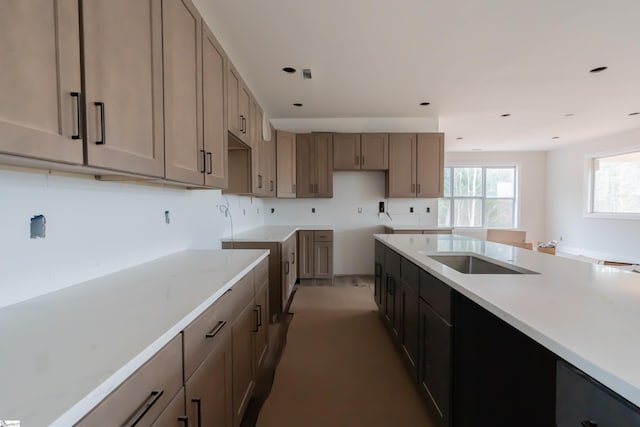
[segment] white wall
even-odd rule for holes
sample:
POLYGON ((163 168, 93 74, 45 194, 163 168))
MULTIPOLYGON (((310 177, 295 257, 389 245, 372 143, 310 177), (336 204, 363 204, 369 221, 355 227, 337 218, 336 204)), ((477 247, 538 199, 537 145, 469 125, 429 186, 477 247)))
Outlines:
POLYGON ((613 150, 624 149, 630 147, 640 148, 640 129, 584 141, 579 144, 564 147, 548 152, 547 169, 547 235, 556 239, 563 237, 557 250, 601 259, 640 263, 640 220, 604 219, 584 217, 586 202, 586 180, 585 169, 587 156, 613 150))
POLYGON ((265 225, 328 225, 334 227, 334 274, 373 274, 374 241, 372 235, 383 232, 383 224, 418 224, 433 225, 437 224, 437 200, 425 199, 393 199, 385 200, 385 172, 334 172, 334 197, 330 199, 273 199, 265 200, 265 225), (386 216, 378 214, 378 201, 384 201, 393 221, 386 216), (409 214, 409 207, 414 207, 414 214, 409 214), (426 206, 430 207, 430 214, 426 213, 426 206), (358 208, 362 208, 362 213, 358 213, 358 208), (312 207, 317 210, 312 214, 312 207), (276 212, 270 213, 272 207, 276 212))
POLYGON ((260 225, 264 219, 261 200, 235 196, 223 197, 218 190, 189 190, 119 183, 99 182, 89 177, 50 175, 45 172, 2 169, 0 175, 0 307, 8 305, 187 248, 220 248, 220 238, 230 232, 230 222, 217 207, 229 203, 236 231, 260 225), (30 239, 30 218, 35 215, 46 215, 46 237, 42 239, 30 239), (170 210, 170 224, 164 224, 164 210, 170 210))
POLYGON ((549 240, 554 236, 546 234, 545 215, 546 167, 546 152, 521 152, 445 152, 445 164, 450 166, 459 165, 517 165, 519 172, 518 205, 518 228, 527 231, 527 241, 544 241, 549 240))

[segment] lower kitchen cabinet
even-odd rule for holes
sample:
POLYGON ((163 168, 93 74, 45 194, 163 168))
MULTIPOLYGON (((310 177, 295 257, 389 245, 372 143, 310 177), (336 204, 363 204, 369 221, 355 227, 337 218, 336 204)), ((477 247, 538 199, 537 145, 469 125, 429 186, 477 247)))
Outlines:
POLYGON ((282 285, 281 289, 282 295, 282 309, 285 309, 289 298, 293 292, 293 288, 298 278, 296 260, 297 262, 298 251, 297 234, 293 233, 281 246, 281 269, 282 285))
POLYGON ((400 263, 400 256, 396 252, 389 249, 385 249, 384 262, 384 271, 385 275, 383 284, 385 296, 383 299, 383 311, 382 309, 383 318, 391 330, 394 337, 398 337, 398 331, 393 327, 395 323, 396 311, 397 306, 396 301, 396 296, 399 281, 400 263))
POLYGON ((133 374, 112 393, 99 404, 86 416, 75 425, 79 427, 94 427, 132 425, 152 425, 155 421, 171 403, 172 399, 182 387, 182 335, 178 335, 133 374))
POLYGON ((157 419, 150 425, 153 427, 186 427, 189 417, 185 414, 185 395, 184 388, 181 388, 157 419))
POLYGON ((257 311, 256 317, 257 321, 254 331, 255 337, 255 369, 259 368, 264 361, 268 348, 269 338, 268 340, 269 322, 269 295, 268 291, 269 284, 268 269, 266 264, 263 271, 256 270, 255 295, 255 308, 257 311))
POLYGON ((386 292, 384 281, 385 281, 384 262, 385 246, 381 243, 375 240, 375 245, 374 284, 374 298, 380 310, 384 307, 384 304, 386 292))
POLYGON ((397 311, 400 343, 403 357, 404 357, 412 377, 416 382, 418 373, 418 341, 419 333, 418 329, 419 325, 419 300, 418 296, 419 282, 419 268, 402 257, 400 272, 400 288, 397 294, 399 298, 397 311))
POLYGON ((298 232, 298 242, 299 256, 298 277, 301 279, 333 279, 333 230, 303 230, 298 232))

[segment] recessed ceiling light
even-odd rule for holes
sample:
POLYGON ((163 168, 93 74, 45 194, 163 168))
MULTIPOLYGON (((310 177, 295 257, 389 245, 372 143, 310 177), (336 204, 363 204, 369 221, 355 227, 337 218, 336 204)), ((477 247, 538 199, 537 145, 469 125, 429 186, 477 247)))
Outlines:
POLYGON ((574 116, 574 113, 568 113, 563 116, 567 117, 571 117, 574 116))
POLYGON ((303 105, 302 103, 294 103, 293 106, 300 107, 304 106, 303 105))
POLYGON ((286 73, 295 73, 296 71, 296 69, 291 67, 285 67, 281 70, 284 71, 286 73))
POLYGON ((630 116, 640 115, 640 112, 632 112, 634 113, 629 113, 629 117, 630 116))
POLYGON ((597 67, 590 70, 590 73, 598 73, 607 70, 608 67, 606 66, 600 66, 602 67, 597 67))
POLYGON ((558 136, 555 136, 551 138, 555 140, 558 139, 560 138, 558 136))
POLYGON ((504 113, 506 114, 502 114, 501 117, 508 117, 512 115, 509 113, 504 113))
POLYGON ((463 140, 463 137, 457 137, 456 140, 463 140))
POLYGON ((418 105, 422 106, 426 106, 430 105, 430 102, 422 102, 418 105))

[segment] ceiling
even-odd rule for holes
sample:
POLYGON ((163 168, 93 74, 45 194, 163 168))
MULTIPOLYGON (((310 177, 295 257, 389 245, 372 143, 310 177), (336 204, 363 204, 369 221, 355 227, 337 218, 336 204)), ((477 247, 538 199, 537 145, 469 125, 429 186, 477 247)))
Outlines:
POLYGON ((628 115, 640 110, 640 0, 400 0, 196 0, 197 5, 270 118, 435 118, 445 134, 447 151, 494 150, 547 150, 560 145, 640 127, 640 115, 628 115), (303 81, 301 69, 310 67, 314 78, 303 81), (286 74, 281 69, 289 65, 299 70, 294 74, 286 74), (588 70, 605 65, 609 69, 597 74, 588 70), (418 106, 425 100, 430 106, 418 106))

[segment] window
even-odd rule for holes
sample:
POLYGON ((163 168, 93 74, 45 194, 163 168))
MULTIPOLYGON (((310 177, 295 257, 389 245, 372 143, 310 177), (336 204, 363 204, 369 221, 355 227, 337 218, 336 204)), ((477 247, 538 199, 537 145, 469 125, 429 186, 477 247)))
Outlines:
POLYGON ((506 228, 516 228, 516 166, 495 167, 467 166, 469 167, 446 167, 444 171, 444 197, 438 200, 438 226, 469 227, 506 228))
POLYGON ((640 171, 640 151, 601 157, 591 158, 591 184, 592 182, 590 212, 594 213, 615 214, 640 214, 640 171))

